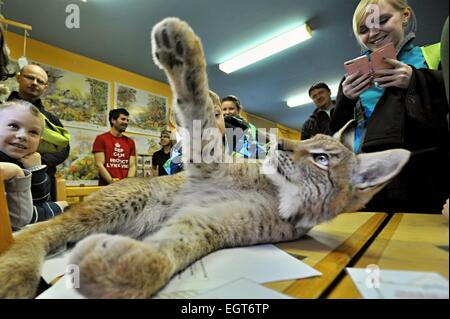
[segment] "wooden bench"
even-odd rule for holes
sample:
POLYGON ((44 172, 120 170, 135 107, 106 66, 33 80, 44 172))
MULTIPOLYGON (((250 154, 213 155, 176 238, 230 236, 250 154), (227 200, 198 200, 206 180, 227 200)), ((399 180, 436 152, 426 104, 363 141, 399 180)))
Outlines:
MULTIPOLYGON (((10 221, 9 212, 7 202, 6 192, 2 173, 0 171, 0 254, 6 250, 10 246, 13 241, 12 229, 10 221)), ((66 201, 70 204, 75 204, 83 201, 84 197, 100 189, 102 186, 65 186, 65 179, 58 179, 56 184, 57 190, 57 201, 66 201)))
POLYGON ((75 204, 80 202, 88 195, 100 189, 103 186, 66 186, 66 179, 57 179, 56 183, 56 187, 57 201, 66 201, 70 204, 75 204))

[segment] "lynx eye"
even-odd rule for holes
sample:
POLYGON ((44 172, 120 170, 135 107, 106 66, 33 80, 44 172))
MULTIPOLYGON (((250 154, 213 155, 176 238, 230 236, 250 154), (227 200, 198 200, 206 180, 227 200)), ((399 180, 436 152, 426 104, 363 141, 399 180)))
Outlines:
POLYGON ((313 158, 316 163, 320 165, 328 167, 329 163, 329 159, 327 154, 319 153, 321 154, 313 154, 313 158))

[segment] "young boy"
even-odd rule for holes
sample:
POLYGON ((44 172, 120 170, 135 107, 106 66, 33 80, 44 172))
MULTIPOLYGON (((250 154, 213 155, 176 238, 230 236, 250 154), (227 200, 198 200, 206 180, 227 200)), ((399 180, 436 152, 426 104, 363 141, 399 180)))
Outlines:
POLYGON ((30 103, 22 100, 16 100, 0 105, 0 169, 4 176, 12 227, 15 231, 28 224, 46 220, 59 214, 68 206, 67 202, 50 202, 50 181, 46 173, 47 166, 42 164, 40 154, 36 152, 39 145, 44 127, 44 120, 38 109, 30 103), (31 192, 32 206, 30 202, 30 190, 31 192))

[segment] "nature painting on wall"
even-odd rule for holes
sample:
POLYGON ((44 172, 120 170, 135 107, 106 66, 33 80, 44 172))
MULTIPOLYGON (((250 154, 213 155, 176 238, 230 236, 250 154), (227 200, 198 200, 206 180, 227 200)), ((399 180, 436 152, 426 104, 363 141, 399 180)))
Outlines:
POLYGON ((78 185, 82 184, 87 185, 97 185, 98 173, 95 164, 94 156, 92 152, 92 146, 96 136, 103 133, 103 131, 83 129, 71 127, 67 127, 71 134, 70 148, 71 147, 69 156, 62 164, 58 166, 58 175, 65 179, 67 185, 78 185))
POLYGON ((127 134, 128 133, 124 134, 126 135, 134 140, 136 146, 136 150, 137 154, 147 155, 151 155, 156 151, 157 151, 162 147, 159 143, 160 139, 159 140, 159 136, 137 135, 133 134, 127 134))
POLYGON ((157 95, 147 91, 141 90, 124 85, 116 83, 115 90, 115 102, 116 108, 125 108, 130 113, 128 130, 129 132, 158 135, 167 125, 167 109, 168 101, 167 97, 157 95))
MULTIPOLYGON (((104 128, 108 127, 109 98, 109 83, 88 77, 82 75, 33 61, 28 62, 41 66, 48 73, 48 87, 41 99, 46 109, 57 116, 61 120, 64 125, 78 126, 84 128, 104 128)), ((0 94, 0 100, 5 101, 10 91, 18 90, 18 85, 15 76, 1 83, 8 88, 7 94, 0 94)), ((11 73, 16 73, 19 69, 18 65, 16 61, 11 61, 8 68, 11 73)))
POLYGON ((42 64, 41 66, 47 71, 49 78, 49 85, 47 91, 42 99, 46 109, 54 114, 61 119, 64 125, 78 126, 84 128, 104 128, 108 126, 109 94, 109 83, 95 79, 79 74, 52 67, 42 64))

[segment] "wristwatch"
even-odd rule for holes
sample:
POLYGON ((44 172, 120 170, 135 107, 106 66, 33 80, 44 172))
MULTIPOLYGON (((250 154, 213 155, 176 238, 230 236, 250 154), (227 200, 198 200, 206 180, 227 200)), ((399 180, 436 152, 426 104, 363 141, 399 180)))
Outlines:
POLYGON ((39 171, 47 167, 47 165, 43 164, 42 165, 38 165, 30 167, 31 168, 25 168, 32 173, 38 171, 39 171))

